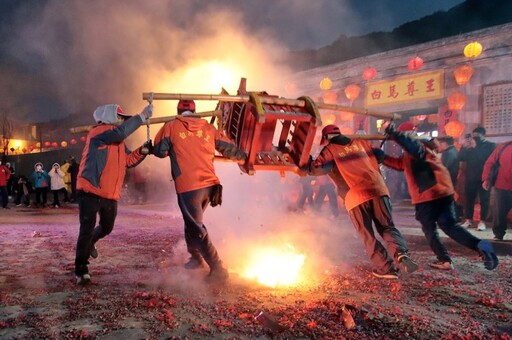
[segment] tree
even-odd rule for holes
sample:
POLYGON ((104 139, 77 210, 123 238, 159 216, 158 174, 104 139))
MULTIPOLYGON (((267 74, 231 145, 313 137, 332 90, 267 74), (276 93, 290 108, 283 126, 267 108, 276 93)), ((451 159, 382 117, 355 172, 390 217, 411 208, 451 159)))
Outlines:
POLYGON ((13 126, 12 122, 9 118, 7 113, 5 113, 1 116, 0 121, 1 143, 0 147, 2 148, 2 158, 4 158, 8 155, 10 138, 11 139, 12 138, 13 126))

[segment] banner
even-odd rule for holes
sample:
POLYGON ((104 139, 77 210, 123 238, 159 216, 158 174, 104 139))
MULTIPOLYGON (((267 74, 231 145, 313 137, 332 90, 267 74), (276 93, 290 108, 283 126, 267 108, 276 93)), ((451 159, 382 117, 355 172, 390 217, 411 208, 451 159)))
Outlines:
POLYGON ((439 71, 420 73, 408 76, 399 77, 392 80, 386 80, 375 82, 370 82, 366 84, 365 99, 365 107, 371 107, 398 104, 409 102, 435 99, 444 97, 444 70, 439 71))

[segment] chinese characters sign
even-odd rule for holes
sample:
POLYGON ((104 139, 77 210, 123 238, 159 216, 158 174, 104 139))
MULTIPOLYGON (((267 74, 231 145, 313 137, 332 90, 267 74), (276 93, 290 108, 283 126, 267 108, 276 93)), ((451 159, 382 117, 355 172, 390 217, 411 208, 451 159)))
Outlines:
POLYGON ((420 73, 409 76, 399 77, 395 79, 368 83, 366 86, 365 101, 365 106, 368 107, 397 104, 414 101, 427 100, 441 98, 444 96, 444 72, 441 70, 439 71, 420 73))

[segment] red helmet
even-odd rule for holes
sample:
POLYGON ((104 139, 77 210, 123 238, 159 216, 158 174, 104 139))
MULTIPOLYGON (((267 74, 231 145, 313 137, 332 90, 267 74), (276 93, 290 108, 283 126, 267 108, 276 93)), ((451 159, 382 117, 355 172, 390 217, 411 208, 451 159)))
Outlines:
POLYGON ((414 131, 416 130, 415 127, 414 123, 413 123, 409 121, 403 123, 398 126, 397 131, 401 132, 414 131))
POLYGON ((178 113, 178 114, 182 114, 180 113, 187 111, 195 112, 195 104, 193 100, 179 100, 177 107, 178 113))
POLYGON ((339 127, 333 124, 328 124, 330 125, 326 125, 322 130, 322 140, 320 144, 323 145, 327 144, 328 140, 328 135, 331 134, 341 134, 339 127))

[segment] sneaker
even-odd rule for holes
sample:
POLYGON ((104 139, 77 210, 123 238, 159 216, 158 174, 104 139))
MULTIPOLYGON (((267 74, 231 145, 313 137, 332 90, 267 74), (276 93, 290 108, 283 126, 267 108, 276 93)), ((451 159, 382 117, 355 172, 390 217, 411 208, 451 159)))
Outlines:
POLYGON ((94 244, 93 243, 90 249, 90 257, 94 258, 95 260, 98 256, 99 255, 97 250, 94 244))
POLYGON ((372 275, 378 278, 389 279, 398 279, 398 269, 394 268, 395 267, 390 267, 386 272, 375 270, 372 271, 372 275))
POLYGON ((448 261, 437 261, 429 264, 430 266, 431 267, 442 270, 453 270, 454 268, 454 266, 452 262, 448 261))
POLYGON ((196 269, 203 268, 205 263, 204 264, 204 260, 201 258, 199 259, 191 256, 187 263, 184 264, 184 267, 191 270, 196 269))
POLYGON ((468 219, 466 219, 466 221, 460 225, 464 228, 470 228, 472 225, 472 221, 468 219))
POLYGON ((18 207, 22 205, 21 202, 20 204, 16 204, 16 207, 18 207))
POLYGON ((211 269, 210 272, 206 278, 206 282, 210 284, 223 284, 227 282, 229 278, 229 274, 226 268, 221 267, 217 269, 211 269))
POLYGON ((77 282, 76 280, 77 285, 86 285, 90 283, 91 281, 91 277, 87 272, 86 274, 78 275, 76 275, 76 276, 77 282))
POLYGON ((492 245, 489 241, 485 240, 483 240, 478 243, 478 248, 484 261, 484 265, 487 270, 491 270, 495 269, 498 265, 499 261, 495 253, 494 252, 492 245))
POLYGON ((484 222, 480 221, 477 226, 477 230, 480 231, 484 231, 486 230, 486 226, 484 222))
POLYGON ((408 255, 402 254, 404 255, 400 255, 396 258, 400 266, 400 269, 407 273, 411 273, 417 270, 419 266, 416 262, 411 259, 408 255))

